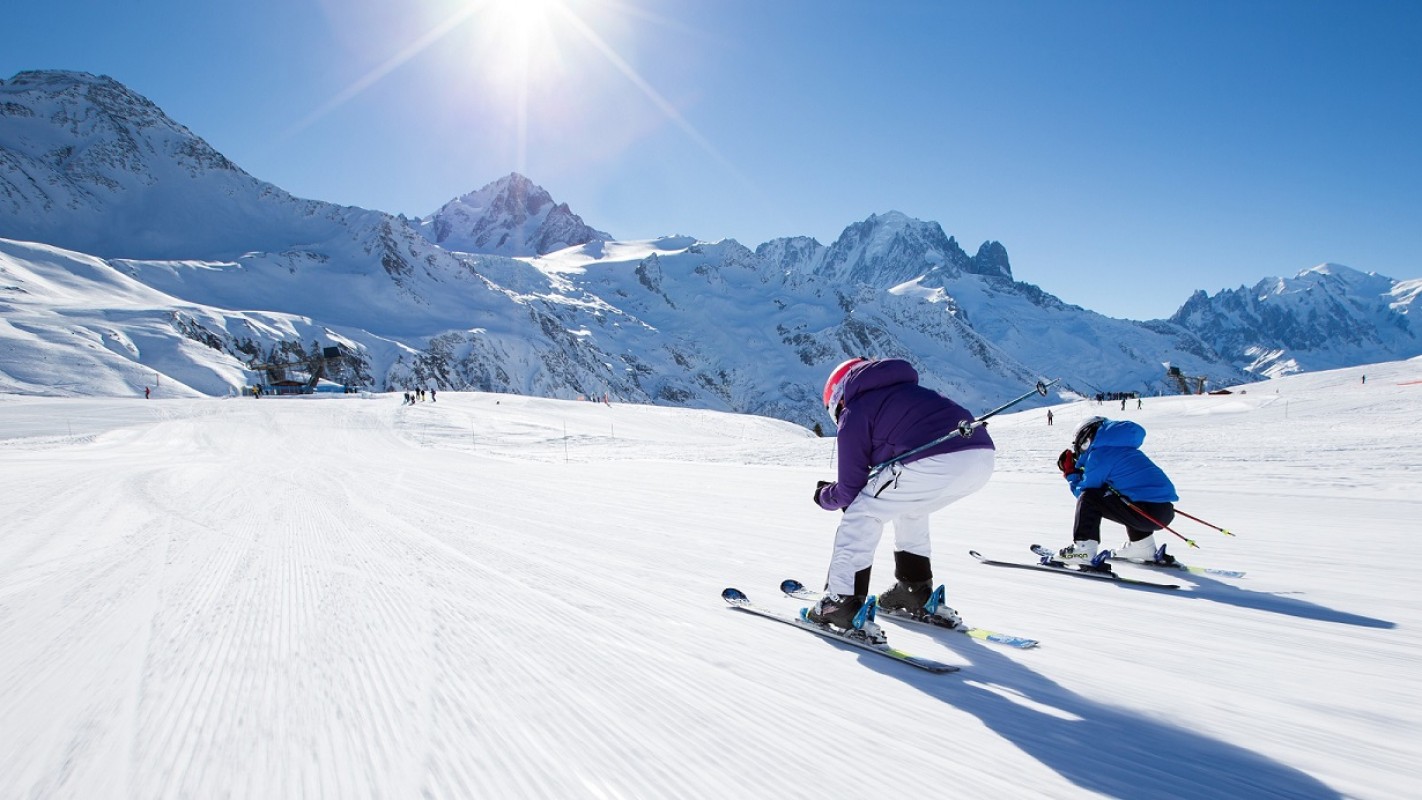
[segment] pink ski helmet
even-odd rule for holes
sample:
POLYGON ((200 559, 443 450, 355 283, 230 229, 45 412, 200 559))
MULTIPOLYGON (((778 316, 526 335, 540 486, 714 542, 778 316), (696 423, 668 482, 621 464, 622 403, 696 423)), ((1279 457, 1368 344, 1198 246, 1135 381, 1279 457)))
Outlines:
POLYGON ((839 409, 842 403, 844 388, 844 378, 856 367, 868 362, 867 358, 857 357, 845 361, 837 366, 830 374, 825 384, 823 392, 823 401, 827 411, 835 422, 838 423, 839 409))

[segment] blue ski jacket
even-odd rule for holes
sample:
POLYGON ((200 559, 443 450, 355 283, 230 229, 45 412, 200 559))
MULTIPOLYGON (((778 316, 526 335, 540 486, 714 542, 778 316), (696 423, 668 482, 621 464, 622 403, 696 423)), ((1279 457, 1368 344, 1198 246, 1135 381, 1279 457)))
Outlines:
POLYGON ((1085 489, 1104 487, 1108 484, 1131 501, 1172 503, 1178 500, 1175 488, 1164 472, 1139 449, 1145 438, 1145 429, 1135 422, 1119 420, 1107 420, 1102 422, 1090 444, 1076 460, 1077 470, 1065 476, 1073 494, 1079 497, 1085 489))

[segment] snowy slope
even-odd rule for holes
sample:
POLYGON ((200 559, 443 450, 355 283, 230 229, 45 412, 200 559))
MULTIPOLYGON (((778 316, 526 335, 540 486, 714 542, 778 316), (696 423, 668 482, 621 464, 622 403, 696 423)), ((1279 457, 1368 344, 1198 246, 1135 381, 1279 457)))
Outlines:
MULTIPOLYGON (((322 341, 349 351, 383 352, 387 362, 412 353, 393 342, 360 329, 331 328, 297 315, 258 311, 233 311, 179 299, 133 278, 131 265, 106 261, 46 245, 0 240, 0 338, 5 341, 4 358, 0 360, 0 391, 26 394, 135 396, 147 388, 159 391, 161 397, 224 395, 261 378, 245 368, 253 360, 275 359, 290 342, 322 341)), ((370 381, 360 362, 333 369, 330 376, 358 384, 370 381)))
POLYGON ((184 334, 198 324, 220 330, 226 327, 272 330, 273 341, 298 332, 293 322, 259 314, 247 318, 185 303, 132 279, 101 260, 46 246, 0 240, 0 336, 5 342, 5 357, 0 365, 0 391, 29 394, 133 396, 149 386, 168 397, 226 393, 230 387, 245 383, 239 362, 184 334))
MULTIPOLYGON (((797 606, 772 590, 787 575, 814 584, 826 568, 835 518, 809 504, 812 482, 833 472, 832 444, 780 421, 705 411, 450 392, 409 408, 392 396, 294 399, 57 399, 0 395, 0 479, 10 500, 0 559, 0 797, 878 797, 889 793, 967 797, 1403 798, 1415 796, 1422 717, 1422 622, 1408 552, 1421 508, 1415 494, 1422 426, 1422 360, 1279 378, 1229 396, 1147 398, 1141 410, 1067 403, 1049 428, 1040 409, 994 419, 1000 468, 986 490, 934 516, 937 575, 970 622, 1043 640, 1038 651, 1015 651, 953 635, 889 627, 895 645, 964 666, 960 674, 936 677, 727 609, 717 596, 730 583, 787 612, 797 606), (1176 552, 1193 563, 1248 570, 1241 580, 1175 575, 1187 588, 1167 594, 977 566, 966 549, 1009 557, 1069 537, 1071 499, 1051 464, 1079 419, 1102 411, 1144 422, 1148 449, 1182 488, 1181 508, 1236 531, 1234 539, 1181 519, 1202 549, 1176 552)), ((890 578, 889 543, 880 546, 876 586, 890 578)))

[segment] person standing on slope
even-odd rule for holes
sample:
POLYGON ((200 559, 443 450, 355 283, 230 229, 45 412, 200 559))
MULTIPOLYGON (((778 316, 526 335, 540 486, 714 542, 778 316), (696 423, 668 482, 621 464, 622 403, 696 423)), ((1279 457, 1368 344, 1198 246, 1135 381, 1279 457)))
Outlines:
POLYGON ((1056 463, 1077 500, 1072 544, 1058 551, 1058 558, 1067 563, 1093 563, 1098 553, 1101 523, 1104 518, 1123 525, 1127 529, 1128 541, 1112 553, 1117 558, 1147 561, 1155 560, 1157 551, 1152 532, 1169 525, 1175 515, 1173 503, 1178 500, 1174 485, 1161 468, 1140 450, 1146 434, 1145 429, 1135 422, 1114 420, 1093 416, 1081 424, 1075 433, 1072 447, 1062 452, 1056 463))
MULTIPOLYGON (((823 390, 824 405, 837 426, 838 481, 818 483, 813 499, 823 509, 844 511, 837 530, 824 596, 805 615, 811 621, 848 630, 868 597, 872 563, 886 523, 893 523, 895 535, 895 584, 877 598, 882 608, 922 612, 933 590, 929 514, 981 489, 993 473, 996 447, 985 429, 980 428, 971 435, 950 438, 887 467, 871 478, 871 469, 935 440, 974 417, 963 406, 919 384, 919 374, 909 362, 899 359, 873 360, 855 357, 839 365, 830 375, 823 390)), ((962 624, 955 610, 941 605, 936 612, 954 626, 962 624)))

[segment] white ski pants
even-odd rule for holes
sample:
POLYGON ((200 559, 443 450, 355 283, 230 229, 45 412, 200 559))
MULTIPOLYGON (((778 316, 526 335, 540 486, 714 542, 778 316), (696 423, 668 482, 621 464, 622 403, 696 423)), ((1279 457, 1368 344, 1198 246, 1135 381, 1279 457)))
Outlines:
POLYGON ((929 558, 931 554, 929 514, 985 487, 994 469, 995 453, 993 449, 970 449, 931 457, 886 469, 872 480, 845 510, 836 533, 827 584, 827 592, 842 595, 854 595, 856 573, 872 566, 885 523, 894 523, 895 549, 929 558))

